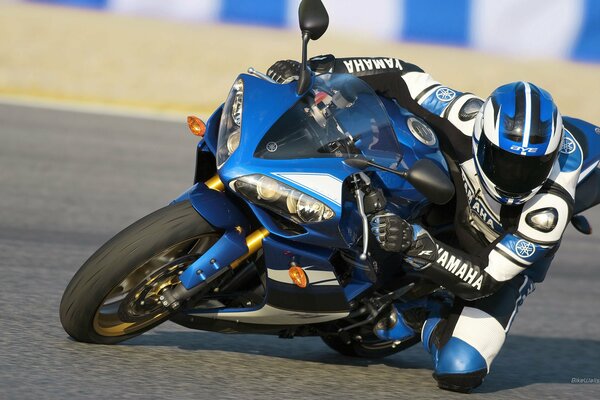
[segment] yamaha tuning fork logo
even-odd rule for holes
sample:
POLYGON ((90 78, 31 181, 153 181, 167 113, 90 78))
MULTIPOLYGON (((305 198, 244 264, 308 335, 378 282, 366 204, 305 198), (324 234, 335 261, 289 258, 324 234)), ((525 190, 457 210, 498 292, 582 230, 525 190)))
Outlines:
POLYGON ((569 154, 573 153, 576 149, 576 147, 575 143, 571 138, 567 137, 566 136, 563 140, 560 152, 564 154, 569 154))
POLYGON ((269 152, 273 153, 273 152, 277 151, 278 147, 277 143, 272 141, 273 142, 268 142, 266 146, 266 150, 269 152))
POLYGON ((535 245, 532 243, 528 241, 522 239, 516 242, 515 249, 516 253, 522 258, 527 258, 531 256, 535 253, 535 245))
POLYGON ((452 100, 456 97, 456 92, 446 87, 442 87, 438 89, 437 89, 435 93, 437 99, 443 102, 448 102, 452 100))

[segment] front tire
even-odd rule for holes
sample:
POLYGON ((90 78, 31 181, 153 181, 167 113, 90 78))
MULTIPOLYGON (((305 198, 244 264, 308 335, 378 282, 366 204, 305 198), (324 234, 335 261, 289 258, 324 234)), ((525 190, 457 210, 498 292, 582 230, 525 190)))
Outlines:
POLYGON ((91 256, 74 276, 64 292, 60 306, 60 320, 66 332, 77 341, 104 344, 114 344, 142 334, 168 319, 169 314, 160 304, 158 298, 163 289, 179 284, 178 274, 197 259, 221 237, 196 211, 188 201, 167 206, 139 220, 112 238, 91 256))

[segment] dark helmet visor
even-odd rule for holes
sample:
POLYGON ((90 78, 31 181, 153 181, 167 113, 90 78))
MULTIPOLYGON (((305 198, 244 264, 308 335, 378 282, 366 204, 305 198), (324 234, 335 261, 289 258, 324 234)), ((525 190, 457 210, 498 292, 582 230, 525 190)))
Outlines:
POLYGON ((526 156, 512 153, 504 150, 490 142, 486 135, 481 135, 477 151, 477 158, 481 168, 485 174, 494 184, 499 192, 508 197, 518 198, 526 196, 534 189, 543 184, 550 174, 558 150, 549 154, 540 156, 526 156))

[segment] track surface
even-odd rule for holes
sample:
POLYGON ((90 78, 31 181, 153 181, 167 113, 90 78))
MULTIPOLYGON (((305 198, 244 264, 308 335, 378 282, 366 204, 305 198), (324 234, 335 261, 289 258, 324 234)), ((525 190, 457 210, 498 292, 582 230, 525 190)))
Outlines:
MULTIPOLYGON (((195 139, 186 133, 184 123, 177 123, 0 105, 0 267, 2 287, 0 294, 0 399, 47 398, 250 398, 262 399, 331 398, 458 398, 462 396, 438 390, 432 380, 428 356, 419 346, 384 360, 357 360, 337 355, 314 337, 285 340, 274 337, 224 335, 186 330, 169 323, 119 346, 86 345, 70 340, 59 325, 58 312, 59 299, 70 278, 90 254, 115 233, 142 216, 168 203, 189 185, 193 176, 195 139)), ((600 378, 600 239, 596 236, 586 237, 570 229, 546 281, 525 302, 487 381, 470 398, 600 398, 600 384, 571 384, 572 378, 600 378)), ((600 230, 600 208, 588 214, 594 228, 600 230)))

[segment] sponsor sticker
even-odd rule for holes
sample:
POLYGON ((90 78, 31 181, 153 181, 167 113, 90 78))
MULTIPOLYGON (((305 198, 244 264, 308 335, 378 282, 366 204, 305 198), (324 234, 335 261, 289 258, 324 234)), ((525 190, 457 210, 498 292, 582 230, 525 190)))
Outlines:
POLYGON ((536 153, 538 150, 538 148, 532 148, 524 147, 516 145, 512 145, 511 148, 511 150, 520 151, 518 152, 525 153, 536 153))

